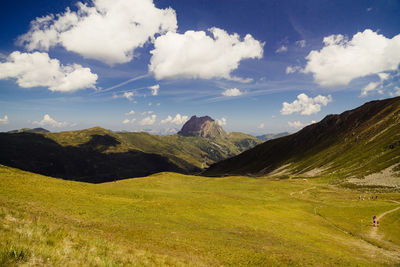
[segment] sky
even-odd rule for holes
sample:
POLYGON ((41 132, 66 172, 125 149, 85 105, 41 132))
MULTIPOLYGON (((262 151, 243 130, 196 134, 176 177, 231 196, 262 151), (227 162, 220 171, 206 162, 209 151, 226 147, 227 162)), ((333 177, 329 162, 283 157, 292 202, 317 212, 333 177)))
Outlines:
POLYGON ((400 0, 354 1, 306 0, 302 1, 268 0, 87 0, 80 1, 62 0, 1 0, 0 6, 0 131, 40 127, 54 131, 75 130, 98 126, 116 131, 145 131, 156 134, 174 134, 192 116, 211 116, 227 131, 238 131, 255 135, 288 131, 294 132, 309 124, 317 122, 329 114, 337 114, 372 100, 400 96, 400 0))

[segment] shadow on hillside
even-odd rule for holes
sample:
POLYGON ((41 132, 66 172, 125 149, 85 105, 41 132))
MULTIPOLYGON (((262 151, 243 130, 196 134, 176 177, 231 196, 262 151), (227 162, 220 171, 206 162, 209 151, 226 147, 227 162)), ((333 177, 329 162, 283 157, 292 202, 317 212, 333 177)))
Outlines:
POLYGON ((134 177, 142 177, 155 173, 165 171, 183 172, 183 170, 171 162, 165 157, 155 154, 146 153, 136 150, 120 153, 104 153, 108 148, 117 146, 121 142, 109 135, 92 135, 90 140, 86 143, 76 146, 62 146, 53 140, 45 137, 44 135, 31 133, 16 133, 12 134, 4 133, 0 133, 0 164, 53 177, 93 183, 99 183, 134 177))

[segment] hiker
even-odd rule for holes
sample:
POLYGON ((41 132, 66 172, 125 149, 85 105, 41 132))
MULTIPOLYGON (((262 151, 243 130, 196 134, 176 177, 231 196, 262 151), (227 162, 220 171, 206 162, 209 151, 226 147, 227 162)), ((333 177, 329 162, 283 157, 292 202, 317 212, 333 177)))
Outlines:
POLYGON ((377 220, 375 214, 373 217, 373 226, 375 227, 377 223, 377 220))

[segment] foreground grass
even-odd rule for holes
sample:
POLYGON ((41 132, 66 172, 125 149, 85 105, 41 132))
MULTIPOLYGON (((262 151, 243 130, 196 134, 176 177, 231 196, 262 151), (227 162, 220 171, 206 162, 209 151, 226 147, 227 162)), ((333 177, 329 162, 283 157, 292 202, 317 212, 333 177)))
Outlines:
POLYGON ((397 265, 400 259, 383 241, 399 245, 400 231, 396 231, 400 212, 391 213, 381 221, 382 242, 368 238, 370 217, 399 205, 388 200, 400 200, 400 194, 380 194, 378 201, 357 201, 359 192, 327 186, 325 182, 317 179, 307 182, 298 179, 275 181, 265 178, 256 179, 243 177, 209 178, 163 173, 147 177, 95 185, 54 179, 0 166, 0 266, 25 265, 71 266, 84 265, 100 266, 149 265, 235 265, 304 265, 345 266, 397 265))

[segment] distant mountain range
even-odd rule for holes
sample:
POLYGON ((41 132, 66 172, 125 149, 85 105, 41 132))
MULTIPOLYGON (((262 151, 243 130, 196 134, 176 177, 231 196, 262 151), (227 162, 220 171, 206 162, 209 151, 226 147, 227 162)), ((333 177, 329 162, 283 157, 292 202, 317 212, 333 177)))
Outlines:
POLYGON ((42 128, 30 129, 23 129, 0 134, 0 164, 6 165, 33 172, 66 179, 90 182, 102 182, 125 178, 145 176, 154 173, 165 171, 172 171, 182 173, 196 173, 216 162, 238 154, 263 142, 252 136, 241 133, 228 133, 210 117, 199 117, 193 116, 182 128, 179 134, 164 136, 153 135, 142 132, 114 132, 98 127, 83 130, 51 133, 42 128))
POLYGON ((24 133, 22 132, 27 133, 48 133, 51 132, 43 128, 32 128, 34 129, 26 128, 21 128, 23 129, 9 131, 6 133, 24 133))
POLYGON ((213 165, 202 174, 212 176, 237 175, 266 175, 270 174, 281 175, 313 175, 326 174, 336 178, 355 177, 360 177, 392 167, 396 170, 400 170, 400 97, 370 102, 357 108, 338 115, 328 115, 321 121, 308 126, 294 134, 268 141, 236 156, 217 163, 213 165))
POLYGON ((282 132, 282 133, 273 134, 273 133, 261 135, 260 136, 256 136, 257 138, 261 140, 266 141, 278 138, 289 135, 291 133, 286 132, 282 132))

